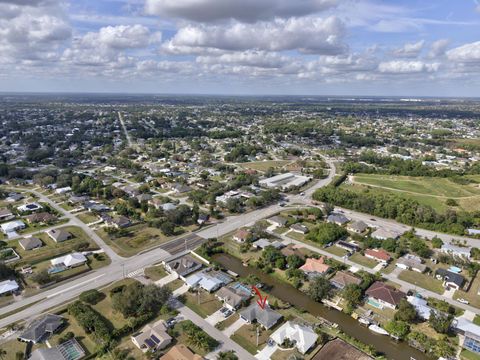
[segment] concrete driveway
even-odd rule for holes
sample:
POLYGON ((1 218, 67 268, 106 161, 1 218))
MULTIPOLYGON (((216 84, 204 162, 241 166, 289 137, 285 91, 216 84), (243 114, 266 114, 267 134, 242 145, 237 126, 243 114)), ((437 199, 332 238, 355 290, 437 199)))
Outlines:
POLYGON ((240 317, 238 320, 228 327, 222 331, 225 336, 229 337, 231 336, 239 329, 244 325, 247 323, 242 319, 240 317))
POLYGON ((268 343, 262 350, 255 355, 255 358, 261 360, 270 360, 271 356, 278 350, 278 345, 276 344, 272 345, 274 346, 269 346, 268 343))
POLYGON ((213 326, 219 322, 225 320, 224 314, 218 310, 212 314, 205 319, 209 324, 213 326))

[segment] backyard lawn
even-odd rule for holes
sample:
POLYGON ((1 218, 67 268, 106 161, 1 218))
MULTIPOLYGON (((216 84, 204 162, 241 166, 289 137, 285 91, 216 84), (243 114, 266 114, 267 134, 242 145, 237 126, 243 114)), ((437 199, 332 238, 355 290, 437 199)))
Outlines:
POLYGON ((460 358, 463 360, 480 360, 480 354, 476 354, 472 352, 465 349, 460 353, 460 358))
POLYGON ((260 326, 258 326, 259 333, 258 340, 258 347, 257 344, 257 335, 256 326, 252 324, 245 324, 232 335, 231 338, 233 340, 252 354, 256 354, 258 350, 264 347, 270 336, 274 331, 273 329, 267 330, 264 329, 260 326))
POLYGON ((439 294, 444 294, 444 288, 441 281, 436 279, 431 276, 413 271, 407 270, 403 270, 398 276, 399 279, 408 282, 413 286, 417 286, 427 290, 429 290, 439 294))

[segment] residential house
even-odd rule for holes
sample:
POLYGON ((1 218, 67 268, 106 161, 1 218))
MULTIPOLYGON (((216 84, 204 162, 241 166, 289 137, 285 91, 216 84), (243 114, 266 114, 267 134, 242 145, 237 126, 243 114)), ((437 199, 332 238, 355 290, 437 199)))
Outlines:
POLYGON ((89 210, 87 211, 99 213, 106 212, 110 211, 110 208, 107 206, 101 203, 90 201, 86 201, 83 205, 84 209, 89 210))
POLYGON ((125 216, 121 215, 114 218, 110 217, 108 217, 104 218, 105 222, 108 226, 112 226, 118 229, 123 228, 129 227, 132 224, 129 218, 125 216))
POLYGON ((290 244, 285 247, 281 249, 281 253, 286 257, 290 256, 291 255, 295 255, 301 258, 301 259, 305 259, 305 256, 300 249, 295 246, 297 245, 291 244, 290 244))
POLYGON ((63 229, 53 229, 46 231, 47 235, 54 241, 58 243, 61 242, 63 242, 67 240, 72 238, 72 234, 69 232, 63 229))
POLYGON ((278 241, 274 241, 272 242, 267 239, 262 238, 252 243, 252 246, 255 248, 260 249, 264 249, 269 246, 271 246, 277 249, 280 249, 284 247, 285 246, 282 242, 278 241))
POLYGON ((201 225, 205 224, 209 219, 209 215, 207 214, 199 214, 197 221, 198 224, 201 225))
POLYGON ((376 281, 367 289, 365 293, 368 297, 368 303, 373 306, 380 308, 387 307, 392 309, 396 309, 400 302, 400 300, 406 297, 406 294, 380 281, 376 281))
POLYGON ((202 263, 196 260, 189 255, 186 255, 181 257, 177 258, 166 263, 164 262, 165 267, 168 272, 176 274, 184 281, 186 276, 193 272, 198 270, 202 267, 202 263))
POLYGON ((352 242, 348 242, 341 240, 340 240, 335 243, 336 246, 348 251, 348 252, 353 253, 360 250, 360 247, 356 244, 352 242))
POLYGON ((331 213, 327 218, 327 222, 332 223, 334 223, 340 226, 345 224, 349 222, 350 220, 345 215, 337 213, 331 213))
POLYGON ((43 208, 41 205, 35 202, 31 202, 33 203, 28 203, 17 207, 17 210, 21 212, 34 212, 39 210, 43 208))
POLYGON ((244 229, 240 229, 236 231, 237 232, 233 235, 232 239, 237 242, 242 243, 243 243, 247 240, 250 235, 250 233, 248 230, 244 229))
POLYGON ((270 337, 276 344, 281 345, 287 339, 294 343, 294 345, 300 353, 304 354, 308 352, 316 343, 318 336, 312 328, 307 326, 297 324, 290 321, 287 321, 270 336, 270 337))
POLYGON ((188 186, 183 184, 177 184, 179 183, 175 184, 174 184, 172 188, 173 192, 179 194, 183 194, 191 191, 193 189, 188 186))
POLYGON ((160 358, 160 360, 203 360, 203 357, 190 351, 186 346, 182 344, 178 344, 178 345, 173 346, 167 353, 160 358))
POLYGON ((354 221, 347 226, 347 230, 360 234, 364 233, 368 228, 368 226, 365 222, 361 221, 354 221))
POLYGON ((3 233, 7 235, 10 233, 14 233, 18 230, 24 229, 25 227, 25 225, 23 221, 19 220, 15 220, 5 223, 1 224, 0 227, 3 233))
POLYGON ((36 249, 42 247, 43 245, 42 241, 39 238, 35 237, 29 237, 19 240, 19 245, 26 251, 36 249))
POLYGON ((39 223, 46 224, 51 223, 57 220, 56 216, 47 212, 39 212, 41 213, 36 213, 29 215, 25 217, 28 223, 32 224, 35 223, 39 223))
POLYGON ((64 342, 53 347, 47 348, 39 348, 33 351, 30 356, 28 360, 79 360, 85 356, 85 352, 82 347, 74 337, 64 342))
POLYGON ((400 237, 401 233, 392 230, 381 228, 376 230, 370 235, 370 236, 375 239, 381 240, 392 239, 396 239, 400 237))
POLYGON ((258 323, 262 325, 267 330, 274 326, 282 318, 281 314, 271 309, 270 307, 266 306, 262 309, 257 303, 253 303, 247 308, 243 310, 239 313, 240 317, 245 321, 250 324, 256 321, 258 323))
POLYGON ((14 215, 9 209, 5 208, 4 209, 0 209, 0 221, 6 221, 11 219, 14 218, 14 215))
POLYGON ((454 288, 458 290, 462 287, 465 281, 464 277, 461 275, 457 273, 455 273, 445 269, 437 269, 435 273, 437 279, 439 279, 443 280, 443 284, 445 288, 454 288))
POLYGON ((462 346, 463 348, 473 352, 480 355, 480 326, 475 324, 469 320, 464 317, 457 317, 453 322, 453 326, 456 332, 460 333, 464 336, 464 340, 462 346))
POLYGON ((2 296, 14 293, 18 291, 19 290, 19 286, 17 282, 14 280, 5 280, 0 282, 0 296, 2 296))
POLYGON ((365 257, 372 259, 385 264, 389 262, 391 260, 391 256, 385 250, 381 249, 367 249, 365 252, 365 257))
POLYGON ((339 289, 343 289, 346 287, 345 286, 354 284, 355 285, 359 285, 363 281, 352 274, 351 274, 345 271, 338 271, 333 278, 330 279, 331 284, 337 288, 339 289))
POLYGON ((431 308, 433 307, 428 306, 427 302, 425 299, 417 297, 418 296, 407 296, 407 300, 415 309, 418 317, 424 320, 429 320, 432 311, 436 313, 437 311, 438 310, 431 308))
POLYGON ((303 271, 310 278, 328 273, 330 270, 330 266, 324 263, 324 258, 322 257, 318 259, 312 258, 307 258, 305 264, 300 267, 299 269, 303 271))
POLYGON ((56 194, 65 194, 72 191, 71 187, 67 186, 68 187, 57 188, 55 191, 56 194))
POLYGON ((225 286, 220 289, 214 296, 219 299, 226 307, 232 310, 236 310, 246 302, 251 296, 251 291, 243 285, 237 283, 231 286, 225 286))
POLYGON ((148 194, 140 194, 136 196, 137 200, 140 202, 148 202, 152 199, 152 195, 148 194))
POLYGON ((80 266, 86 263, 87 259, 83 254, 76 252, 70 254, 63 256, 50 260, 51 263, 53 267, 62 267, 71 268, 80 266))
POLYGON ((291 225, 290 228, 292 231, 303 234, 307 234, 309 232, 309 228, 306 226, 302 224, 298 223, 291 225))
POLYGON ((463 258, 469 260, 471 256, 471 247, 462 247, 450 244, 443 244, 439 250, 440 252, 451 255, 451 256, 463 258))
POLYGON ((273 225, 275 225, 279 227, 285 227, 288 221, 287 219, 281 216, 274 216, 266 220, 269 222, 273 225))
POLYGON ((153 351, 159 350, 164 348, 170 344, 173 338, 167 333, 167 328, 164 323, 164 322, 160 320, 156 323, 154 325, 148 324, 139 332, 131 336, 132 341, 138 348, 144 352, 146 352, 150 350, 153 351))
POLYGON ((169 202, 167 203, 165 203, 160 206, 163 211, 166 212, 176 210, 177 206, 176 204, 169 202))
POLYGON ((58 315, 52 314, 48 314, 31 323, 23 332, 18 338, 20 341, 29 342, 36 344, 43 341, 47 339, 59 329, 64 323, 64 318, 58 315))
POLYGON ((10 192, 12 193, 9 193, 7 198, 6 199, 7 202, 16 202, 21 200, 24 199, 24 195, 20 193, 10 192))
POLYGON ((208 292, 212 292, 217 290, 221 287, 231 282, 233 280, 229 276, 223 273, 214 273, 216 272, 209 273, 205 271, 188 276, 185 280, 185 282, 188 287, 193 288, 199 287, 203 289, 208 292))
POLYGON ((421 273, 425 272, 426 268, 427 268, 425 264, 422 263, 422 259, 419 257, 412 254, 406 254, 397 260, 395 264, 396 266, 397 267, 408 270, 412 270, 421 273))

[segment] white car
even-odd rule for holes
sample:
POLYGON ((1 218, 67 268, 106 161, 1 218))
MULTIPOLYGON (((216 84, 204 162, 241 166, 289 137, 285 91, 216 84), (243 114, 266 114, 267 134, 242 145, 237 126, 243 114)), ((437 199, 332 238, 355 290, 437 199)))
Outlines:
POLYGON ((461 303, 466 304, 468 305, 469 303, 470 302, 462 298, 460 298, 456 300, 461 303))

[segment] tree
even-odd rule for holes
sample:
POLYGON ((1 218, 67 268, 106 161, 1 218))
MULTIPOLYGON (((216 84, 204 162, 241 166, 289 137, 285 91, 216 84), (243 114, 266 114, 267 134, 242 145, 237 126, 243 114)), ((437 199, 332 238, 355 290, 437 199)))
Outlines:
POLYGON ((393 318, 397 321, 401 321, 405 322, 410 323, 416 319, 417 315, 415 308, 415 307, 406 300, 405 299, 401 299, 398 309, 393 318))
POLYGON ((168 221, 164 221, 160 226, 160 229, 164 235, 169 236, 170 236, 174 235, 175 231, 175 226, 172 222, 168 221))
POLYGON ((315 301, 319 302, 324 299, 328 297, 330 293, 331 287, 330 283, 325 277, 321 276, 317 276, 312 280, 308 289, 308 295, 315 301))
POLYGON ((453 316, 444 314, 435 312, 436 311, 431 310, 429 321, 430 324, 436 332, 443 334, 447 334, 449 331, 453 316))
POLYGON ((362 290, 359 285, 353 284, 347 284, 342 291, 342 296, 346 301, 351 308, 355 307, 356 306, 361 303, 362 297, 362 290))
POLYGON ((217 360, 238 360, 238 358, 233 350, 228 350, 230 351, 219 352, 217 356, 217 360))
POLYGON ((408 334, 410 332, 410 328, 408 324, 406 322, 400 321, 393 321, 395 320, 388 322, 385 326, 385 330, 389 332, 392 335, 398 338, 403 340, 408 334))
POLYGON ((333 223, 321 223, 321 224, 313 228, 307 236, 307 240, 313 241, 325 245, 329 243, 340 239, 348 235, 348 232, 342 227, 333 223))
POLYGON ((439 238, 436 236, 431 240, 432 246, 434 248, 441 248, 443 244, 443 241, 439 238))
POLYGON ((40 285, 44 285, 49 283, 53 281, 53 280, 52 276, 48 273, 47 269, 45 269, 37 273, 32 276, 32 280, 40 285))
POLYGON ((104 298, 104 294, 95 289, 91 289, 93 290, 88 290, 81 293, 79 297, 80 300, 88 303, 94 305, 100 301, 104 298))
POLYGON ((288 268, 291 269, 296 269, 302 266, 305 262, 301 257, 295 254, 293 254, 288 256, 287 255, 286 261, 287 259, 288 268))
POLYGON ((0 261, 0 280, 5 280, 15 276, 15 271, 3 262, 0 261))

